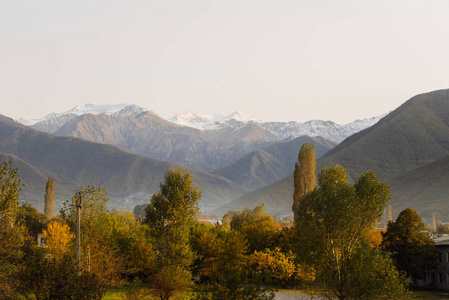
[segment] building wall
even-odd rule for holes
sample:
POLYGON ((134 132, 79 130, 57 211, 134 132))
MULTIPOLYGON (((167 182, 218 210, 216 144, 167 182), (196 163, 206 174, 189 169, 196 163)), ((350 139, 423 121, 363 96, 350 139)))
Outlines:
POLYGON ((439 255, 438 262, 438 266, 437 271, 432 275, 431 273, 431 276, 432 286, 436 287, 440 289, 449 290, 449 245, 440 245, 436 246, 439 255))

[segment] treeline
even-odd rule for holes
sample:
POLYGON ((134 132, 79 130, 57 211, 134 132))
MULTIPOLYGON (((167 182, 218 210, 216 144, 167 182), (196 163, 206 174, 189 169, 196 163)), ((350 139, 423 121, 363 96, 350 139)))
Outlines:
MULTIPOLYGON (((43 215, 27 204, 19 205, 20 181, 16 170, 5 162, 0 168, 0 299, 102 299, 107 286, 129 286, 126 298, 131 299, 171 299, 180 296, 189 299, 274 299, 273 287, 298 287, 332 298, 345 299, 405 299, 410 297, 409 278, 421 278, 435 267, 436 250, 431 239, 424 234, 424 225, 415 211, 408 209, 401 213, 395 222, 390 222, 385 232, 373 230, 389 199, 389 187, 369 171, 361 176, 355 184, 348 183, 346 170, 339 166, 323 169, 315 180, 314 147, 306 144, 301 148, 295 170, 295 193, 293 197, 294 226, 282 227, 269 216, 262 205, 251 210, 231 211, 223 217, 222 224, 206 224, 195 221, 201 192, 192 183, 192 177, 188 171, 170 169, 165 175, 159 192, 153 195, 150 203, 135 209, 145 217, 138 219, 130 212, 107 210, 108 195, 103 188, 81 187, 72 200, 64 203, 56 217, 52 217, 49 209, 43 215), (73 201, 81 198, 81 275, 77 276, 77 265, 75 243, 75 206, 73 201), (44 246, 37 245, 36 236, 42 232, 45 242, 44 246)), ((46 201, 51 204, 52 183, 48 183, 46 201)))

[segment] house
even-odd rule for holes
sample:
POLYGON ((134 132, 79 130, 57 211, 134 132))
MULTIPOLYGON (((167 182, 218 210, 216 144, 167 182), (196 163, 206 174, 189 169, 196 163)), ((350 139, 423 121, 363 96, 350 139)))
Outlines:
POLYGON ((436 273, 428 274, 425 280, 433 287, 443 290, 449 290, 449 236, 445 236, 434 239, 436 248, 438 253, 438 261, 436 273))

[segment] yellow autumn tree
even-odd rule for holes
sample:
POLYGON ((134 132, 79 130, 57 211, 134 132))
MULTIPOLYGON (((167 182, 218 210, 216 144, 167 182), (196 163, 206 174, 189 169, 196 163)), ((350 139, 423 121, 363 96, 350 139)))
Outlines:
POLYGON ((62 258, 64 254, 69 250, 70 245, 74 238, 74 234, 70 232, 70 229, 68 225, 57 222, 52 222, 47 225, 47 230, 43 229, 43 234, 45 238, 45 244, 49 252, 54 258, 58 259, 62 258))
POLYGON ((295 223, 297 223, 298 208, 300 204, 300 199, 306 194, 314 190, 316 186, 316 181, 315 172, 316 168, 315 153, 315 149, 313 143, 310 144, 306 143, 301 146, 298 156, 298 161, 295 165, 294 176, 294 184, 293 203, 292 208, 294 215, 295 223))
POLYGON ((370 248, 374 250, 379 249, 380 245, 382 242, 382 235, 385 231, 386 230, 373 229, 365 234, 365 237, 366 241, 370 247, 370 248))
POLYGON ((253 260, 256 264, 258 270, 262 273, 263 277, 267 273, 271 273, 273 277, 277 278, 284 288, 288 280, 293 276, 295 272, 294 255, 291 253, 282 253, 279 248, 276 247, 274 250, 268 249, 261 251, 255 251, 253 255, 253 260))

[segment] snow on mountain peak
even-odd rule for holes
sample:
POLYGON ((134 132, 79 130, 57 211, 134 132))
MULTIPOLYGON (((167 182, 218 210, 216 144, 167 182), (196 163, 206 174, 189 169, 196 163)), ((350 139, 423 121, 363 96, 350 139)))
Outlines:
POLYGON ((62 113, 51 113, 42 118, 29 120, 23 119, 16 120, 23 124, 29 126, 35 125, 36 123, 43 122, 54 122, 58 123, 63 122, 63 124, 75 116, 79 116, 85 114, 92 114, 96 115, 100 114, 104 114, 112 116, 125 117, 134 116, 136 117, 145 112, 149 112, 154 113, 147 108, 142 107, 132 104, 105 104, 101 105, 87 104, 78 105, 71 109, 62 113))
MULTIPOLYGON (((227 115, 219 114, 200 114, 191 110, 182 114, 178 114, 168 120, 174 123, 183 126, 195 128, 202 130, 212 130, 224 127, 231 127, 237 129, 249 123, 253 123, 261 128, 270 132, 282 139, 304 135, 313 136, 321 136, 335 142, 340 142, 349 136, 361 130, 373 125, 386 115, 359 120, 343 125, 337 124, 331 121, 313 120, 307 121, 303 123, 293 121, 289 122, 263 122, 252 116, 238 110, 227 115)), ((85 114, 104 114, 112 116, 125 117, 134 117, 138 118, 147 113, 156 114, 148 109, 132 104, 106 104, 102 105, 86 104, 81 104, 63 113, 53 113, 49 114, 43 118, 31 120, 19 119, 20 123, 51 133, 53 132, 77 116, 85 114)))
POLYGON ((133 116, 143 112, 147 112, 150 110, 136 105, 130 104, 112 104, 114 105, 108 104, 99 105, 89 104, 81 104, 67 111, 62 114, 76 114, 74 115, 92 114, 97 115, 102 113, 107 115, 116 116, 123 116, 121 117, 133 116))
POLYGON ((168 120, 179 125, 191 127, 199 129, 212 129, 223 124, 227 124, 233 120, 240 122, 247 123, 251 121, 254 122, 259 122, 259 120, 251 116, 240 111, 236 111, 228 115, 217 114, 211 115, 200 114, 193 111, 189 111, 182 114, 178 114, 168 120))
POLYGON ((250 115, 244 113, 238 110, 237 110, 226 117, 225 120, 235 119, 235 120, 246 123, 249 122, 261 122, 258 119, 250 115))

